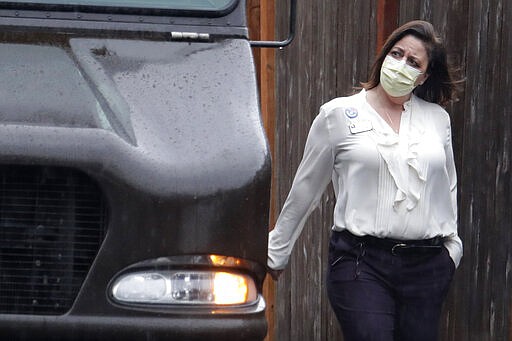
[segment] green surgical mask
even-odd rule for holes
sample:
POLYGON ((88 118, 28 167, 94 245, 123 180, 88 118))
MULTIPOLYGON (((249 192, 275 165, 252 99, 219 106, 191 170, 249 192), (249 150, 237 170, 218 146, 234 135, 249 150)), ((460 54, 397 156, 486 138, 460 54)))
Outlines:
POLYGON ((398 60, 390 56, 386 56, 382 65, 380 75, 380 82, 385 91, 392 97, 399 97, 407 95, 412 92, 415 87, 415 82, 422 73, 421 71, 406 64, 405 59, 398 60))

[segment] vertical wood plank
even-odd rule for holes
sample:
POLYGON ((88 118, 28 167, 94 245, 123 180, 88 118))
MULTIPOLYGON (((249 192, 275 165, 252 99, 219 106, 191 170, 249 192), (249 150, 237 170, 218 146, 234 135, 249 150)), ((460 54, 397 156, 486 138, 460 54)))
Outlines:
POLYGON ((387 38, 398 26, 399 0, 378 0, 377 3, 377 27, 376 50, 377 55, 384 44, 387 38))
MULTIPOLYGON (((248 25, 249 37, 252 40, 261 40, 261 25, 260 6, 260 2, 266 0, 246 0, 247 24, 248 25)), ((261 91, 260 77, 261 73, 261 62, 260 49, 253 48, 252 50, 258 81, 258 85, 261 91)))
MULTIPOLYGON (((254 48, 253 52, 260 94, 260 104, 262 119, 268 142, 270 151, 273 159, 275 159, 275 145, 274 141, 275 121, 275 50, 270 48, 254 48)), ((250 39, 255 40, 275 40, 275 5, 274 0, 247 0, 246 4, 250 39)), ((268 330, 265 341, 274 341, 274 325, 275 315, 274 311, 275 299, 275 284, 268 275, 263 284, 263 295, 267 303, 266 318, 268 325, 268 330)), ((275 187, 273 184, 271 191, 269 227, 272 226, 275 220, 275 187)), ((273 167, 272 174, 272 178, 275 178, 275 167, 273 167)), ((272 184, 276 183, 273 179, 272 184)))
MULTIPOLYGON (((261 109, 265 128, 272 157, 275 161, 275 58, 275 50, 270 48, 260 49, 260 56, 261 60, 260 67, 260 87, 261 109)), ((261 0, 260 5, 260 36, 262 40, 275 40, 275 4, 274 0, 261 0)), ((276 288, 275 284, 271 278, 267 276, 264 285, 263 291, 267 304, 266 316, 268 324, 268 332, 265 341, 274 341, 275 319, 275 302, 276 288)), ((276 195, 275 197, 276 189, 274 185, 276 176, 276 169, 272 166, 272 180, 269 223, 269 227, 274 225, 276 217, 276 195)))
MULTIPOLYGON (((277 168, 278 206, 282 206, 289 190, 296 170, 301 159, 306 136, 321 104, 335 97, 352 92, 353 87, 365 80, 375 50, 375 1, 349 3, 331 0, 323 1, 299 2, 297 37, 291 46, 277 52, 276 70, 277 75, 276 122, 276 159, 273 166, 277 168), (350 38, 346 40, 340 37, 344 29, 350 38), (340 78, 340 72, 346 72, 347 77, 340 78), (351 74, 351 70, 356 70, 356 75, 351 74), (347 57, 340 60, 340 54, 347 57)), ((332 189, 322 199, 320 206, 310 217, 296 245, 289 265, 278 285, 276 304, 277 323, 276 340, 342 340, 341 332, 329 305, 325 290, 325 276, 328 241, 331 227, 334 202, 332 189)), ((286 32, 286 23, 280 16, 288 11, 287 2, 277 2, 276 20, 278 32, 286 32)))
MULTIPOLYGON (((498 209, 496 212, 497 224, 503 229, 506 236, 501 242, 505 245, 506 250, 502 256, 505 262, 505 280, 503 285, 506 290, 510 291, 512 278, 509 270, 512 264, 512 237, 510 231, 512 224, 512 183, 512 96, 506 96, 501 92, 508 92, 512 87, 512 33, 507 24, 512 20, 512 5, 510 1, 502 1, 503 13, 502 21, 500 58, 498 62, 499 66, 498 74, 500 75, 498 82, 502 98, 503 103, 497 103, 497 112, 499 115, 499 127, 497 138, 499 142, 498 153, 496 191, 496 200, 498 209)), ((506 309, 504 315, 504 337, 508 340, 512 340, 512 295, 509 294, 508 299, 505 299, 506 309)))
POLYGON ((467 81, 464 85, 464 92, 460 102, 450 106, 457 167, 459 175, 459 230, 465 246, 465 254, 446 304, 442 328, 444 340, 510 340, 510 277, 509 273, 511 253, 510 210, 503 207, 510 207, 511 194, 510 185, 510 167, 505 165, 510 163, 511 101, 504 84, 510 85, 511 49, 510 32, 503 23, 510 19, 511 7, 508 1, 455 1, 449 2, 437 0, 401 2, 401 22, 416 18, 430 20, 445 39, 453 61, 465 71, 467 81))

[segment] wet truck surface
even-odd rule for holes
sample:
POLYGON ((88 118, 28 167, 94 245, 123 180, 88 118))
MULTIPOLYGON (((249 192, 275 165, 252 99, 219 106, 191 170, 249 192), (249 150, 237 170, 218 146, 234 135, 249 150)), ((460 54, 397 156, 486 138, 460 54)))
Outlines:
POLYGON ((262 340, 266 334, 265 303, 261 295, 265 270, 270 178, 270 158, 260 117, 254 65, 247 35, 244 1, 231 0, 153 1, 150 0, 2 1, 0 10, 0 340, 262 340))

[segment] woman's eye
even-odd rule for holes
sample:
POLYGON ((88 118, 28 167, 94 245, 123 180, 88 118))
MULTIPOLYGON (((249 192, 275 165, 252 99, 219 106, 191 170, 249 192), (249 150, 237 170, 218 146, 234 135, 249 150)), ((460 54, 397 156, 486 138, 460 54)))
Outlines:
POLYGON ((408 63, 409 65, 416 68, 420 68, 420 67, 417 61, 410 59, 409 58, 408 63))

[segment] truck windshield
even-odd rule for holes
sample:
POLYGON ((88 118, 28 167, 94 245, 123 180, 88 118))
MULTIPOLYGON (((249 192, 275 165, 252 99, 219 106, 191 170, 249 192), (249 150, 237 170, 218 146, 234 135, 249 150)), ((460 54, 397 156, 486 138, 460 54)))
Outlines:
POLYGON ((72 5, 73 6, 98 7, 113 7, 118 9, 129 8, 158 9, 184 11, 207 11, 212 12, 223 11, 233 6, 238 0, 14 0, 4 0, 3 3, 19 4, 44 5, 57 6, 61 5, 66 6, 72 5))

